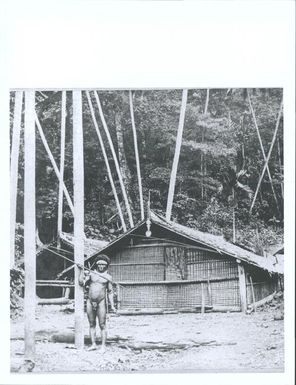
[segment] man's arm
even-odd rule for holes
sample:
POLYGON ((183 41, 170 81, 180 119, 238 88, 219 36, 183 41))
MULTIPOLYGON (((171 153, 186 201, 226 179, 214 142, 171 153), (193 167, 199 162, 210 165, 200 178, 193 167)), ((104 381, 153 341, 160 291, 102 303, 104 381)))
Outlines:
POLYGON ((85 284, 90 278, 89 271, 87 275, 85 271, 84 272, 84 267, 82 265, 78 264, 77 265, 80 270, 79 279, 79 284, 82 286, 86 285, 85 284))
POLYGON ((114 295, 112 282, 109 281, 107 285, 108 298, 111 308, 112 311, 116 312, 116 309, 114 305, 114 295))

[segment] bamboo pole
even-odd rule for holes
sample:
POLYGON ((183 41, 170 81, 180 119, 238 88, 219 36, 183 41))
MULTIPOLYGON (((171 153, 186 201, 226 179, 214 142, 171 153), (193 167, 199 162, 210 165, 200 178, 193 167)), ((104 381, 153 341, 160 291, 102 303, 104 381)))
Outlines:
POLYGON ((36 299, 36 243, 35 239, 36 219, 35 190, 35 151, 36 147, 35 138, 35 91, 25 91, 25 111, 24 146, 24 220, 24 254, 25 276, 24 308, 25 326, 25 361, 30 361, 34 362, 35 352, 35 321, 36 299))
MULTIPOLYGON (((83 146, 82 106, 82 102, 81 91, 74 90, 73 93, 73 171, 74 193, 74 205, 75 209, 74 224, 74 260, 76 264, 79 264, 84 265, 84 169, 83 146)), ((84 343, 84 330, 83 326, 84 312, 84 293, 83 288, 79 283, 79 278, 80 272, 79 268, 75 264, 75 345, 77 349, 83 349, 84 343)))
POLYGON ((207 113, 208 108, 209 100, 210 89, 207 89, 206 100, 204 111, 204 115, 208 114, 207 113))
POLYGON ((232 188, 233 204, 233 211, 232 213, 233 219, 232 223, 233 227, 233 243, 236 243, 236 226, 235 209, 235 193, 234 188, 232 188))
POLYGON ((62 231, 63 209, 63 185, 64 171, 65 149, 65 136, 66 116, 66 90, 62 91, 61 114, 61 140, 60 149, 61 153, 60 160, 60 170, 59 189, 58 212, 58 223, 57 227, 58 235, 58 247, 60 247, 60 235, 62 231))
POLYGON ((18 175, 19 148, 20 142, 21 119, 22 113, 22 107, 23 91, 15 91, 15 100, 13 120, 13 124, 12 141, 11 150, 10 173, 10 268, 14 267, 15 259, 15 235, 16 219, 17 197, 18 175))
MULTIPOLYGON (((202 200, 203 200, 206 194, 206 190, 204 187, 204 176, 206 172, 206 159, 202 151, 201 154, 201 165, 200 169, 202 174, 202 181, 201 192, 201 196, 202 200)), ((204 111, 204 115, 206 116, 208 108, 209 100, 209 94, 210 90, 208 88, 207 90, 206 99, 204 111)), ((205 128, 203 126, 202 131, 202 143, 204 143, 205 128)))
POLYGON ((166 219, 168 222, 171 218, 172 207, 173 203, 177 171, 180 153, 181 148, 183 131, 185 118, 185 113, 187 100, 188 90, 184 89, 182 94, 182 98, 180 115, 177 135, 176 142, 175 152, 173 162, 172 168, 169 188, 168 195, 166 211, 166 219))
MULTIPOLYGON (((280 173, 282 176, 283 177, 282 167, 281 156, 280 146, 279 139, 277 139, 277 143, 278 159, 279 163, 280 173)), ((281 180, 280 186, 281 184, 281 190, 282 200, 284 200, 284 184, 281 180)))
POLYGON ((111 186, 119 216, 122 224, 123 230, 125 233, 127 230, 126 225, 122 211, 118 197, 113 179, 108 159, 103 141, 98 125, 95 115, 89 92, 90 91, 86 91, 86 94, 92 118, 102 151, 103 156, 107 170, 108 176, 111 186))
POLYGON ((276 138, 277 133, 279 126, 281 116, 283 105, 283 99, 281 102, 280 109, 278 115, 275 129, 274 133, 270 147, 262 172, 259 179, 255 193, 253 199, 249 212, 251 214, 253 208, 256 200, 261 183, 266 170, 268 168, 268 164, 271 154, 276 138))
POLYGON ((74 207, 71 199, 67 189, 63 181, 54 158, 46 140, 42 127, 37 116, 37 114, 35 114, 35 118, 38 130, 42 141, 46 151, 48 155, 55 172, 57 177, 60 182, 61 180, 62 187, 69 206, 74 217, 74 207))
POLYGON ((99 97, 97 92, 95 91, 94 90, 94 95, 96 100, 99 112, 103 127, 107 137, 112 154, 114 160, 115 166, 118 176, 123 196, 124 201, 125 203, 128 216, 131 229, 133 226, 134 228, 134 224, 131 211, 130 204, 129 204, 127 196, 125 187, 123 181, 117 157, 112 140, 103 113, 99 97))
MULTIPOLYGON (((248 88, 247 90, 247 94, 249 103, 250 110, 252 114, 253 119, 257 134, 259 141, 262 154, 265 162, 267 158, 266 157, 265 152, 262 141, 257 121, 253 107, 251 101, 251 100, 248 88)), ((270 181, 270 185, 272 190, 273 195, 276 205, 278 212, 280 212, 278 202, 274 188, 270 171, 268 164, 268 161, 267 163, 267 173, 270 181)))
POLYGON ((132 91, 130 90, 129 92, 130 110, 132 126, 134 143, 136 161, 137 173, 138 180, 139 194, 140 203, 141 215, 141 220, 145 219, 144 218, 144 205, 143 201, 142 184, 141 174, 139 157, 137 139, 136 129, 135 125, 133 108, 132 91))

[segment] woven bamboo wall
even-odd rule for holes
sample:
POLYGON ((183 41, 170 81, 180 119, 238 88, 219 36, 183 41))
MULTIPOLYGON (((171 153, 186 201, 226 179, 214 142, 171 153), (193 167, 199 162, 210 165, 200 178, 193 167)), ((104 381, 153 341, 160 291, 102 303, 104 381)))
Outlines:
POLYGON ((153 283, 140 284, 122 284, 120 291, 120 307, 126 309, 130 308, 134 309, 149 308, 174 309, 183 308, 201 307, 202 301, 202 285, 203 283, 204 301, 205 306, 217 305, 220 306, 240 306, 239 288, 237 280, 224 280, 210 283, 210 291, 207 282, 202 283, 200 282, 193 283, 186 281, 181 281, 178 283, 161 283, 157 284, 153 283))
POLYGON ((165 274, 163 251, 163 246, 155 245, 154 246, 150 245, 149 247, 145 246, 136 246, 125 248, 120 250, 112 257, 109 271, 112 276, 114 281, 130 281, 135 282, 156 281, 160 281, 164 280, 165 274))
POLYGON ((163 308, 200 307, 202 302, 202 285, 203 289, 205 306, 217 305, 222 306, 240 306, 240 301, 237 264, 235 260, 204 249, 192 249, 166 244, 135 245, 120 250, 111 258, 110 272, 115 282, 121 282, 122 286, 121 293, 121 308, 163 308))
POLYGON ((229 278, 234 278, 238 277, 238 273, 237 264, 234 259, 228 259, 217 254, 213 252, 202 250, 187 250, 187 280, 200 279, 229 278))
POLYGON ((237 279, 226 280, 227 279, 222 281, 217 281, 211 282, 212 300, 213 305, 223 306, 228 307, 240 307, 241 304, 240 299, 239 287, 239 283, 237 279))

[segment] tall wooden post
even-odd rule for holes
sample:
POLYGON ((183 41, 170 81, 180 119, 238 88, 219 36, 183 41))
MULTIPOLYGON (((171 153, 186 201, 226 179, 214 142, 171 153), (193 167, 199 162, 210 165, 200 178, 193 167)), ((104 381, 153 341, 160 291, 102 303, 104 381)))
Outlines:
POLYGON ((100 101, 98 94, 95 90, 94 94, 98 108, 103 127, 109 143, 110 148, 113 158, 118 177, 122 192, 123 198, 125 203, 128 216, 130 225, 131 228, 135 227, 134 226, 134 224, 130 205, 128 199, 126 191, 120 169, 119 164, 117 157, 109 130, 104 117, 100 101))
POLYGON ((25 276, 24 308, 25 322, 25 360, 34 361, 35 351, 35 318, 36 296, 36 246, 35 235, 36 223, 35 200, 35 112, 35 91, 25 91, 25 111, 24 146, 24 222, 24 254, 25 276))
MULTIPOLYGON (((201 152, 201 165, 200 169, 202 176, 201 194, 201 198, 203 201, 206 191, 206 190, 204 187, 204 176, 206 173, 206 159, 202 151, 201 152)), ((211 90, 207 89, 205 106, 204 111, 204 116, 208 115, 207 114, 208 107, 209 101, 209 95, 210 91, 211 90)), ((202 135, 201 142, 204 143, 205 129, 203 126, 202 131, 202 135)))
MULTIPOLYGON (((81 91, 74 90, 73 93, 73 171, 74 193, 74 208, 75 212, 74 221, 74 259, 75 263, 84 264, 84 169, 83 146, 82 108, 82 100, 81 91)), ((75 345, 77 349, 83 349, 84 343, 84 330, 83 326, 84 314, 84 296, 83 287, 79 285, 79 274, 80 272, 76 264, 75 266, 75 345)))
POLYGON ((247 303, 246 284, 246 279, 244 266, 242 265, 240 260, 237 260, 238 266, 239 284, 240 296, 241 304, 241 308, 242 312, 246 312, 247 308, 247 303))
POLYGON ((183 130, 185 118, 185 114, 187 99, 188 90, 184 88, 182 95, 182 99, 180 116, 178 128, 174 158, 172 168, 169 187, 167 203, 166 212, 166 220, 170 220, 171 216, 175 187, 177 171, 180 153, 182 140, 183 130))
POLYGON ((22 107, 23 91, 15 91, 15 102, 14 109, 12 141, 11 150, 10 175, 10 267, 13 268, 15 261, 15 232, 16 218, 17 196, 18 174, 19 147, 20 140, 21 118, 22 107))
POLYGON ((121 208, 116 189, 113 179, 111 169, 109 163, 108 158, 103 141, 99 128, 95 115, 93 106, 91 100, 90 96, 89 91, 86 91, 86 94, 91 114, 92 118, 95 128, 100 144, 102 151, 103 156, 107 170, 108 176, 111 186, 115 201, 124 232, 128 231, 127 230, 123 214, 121 208))
POLYGON ((58 223, 57 227, 58 235, 58 247, 60 247, 60 235, 62 231, 63 206, 63 182, 64 170, 65 148, 65 134, 66 112, 66 91, 62 91, 61 117, 61 129, 60 154, 60 171, 59 190, 58 213, 58 223))
POLYGON ((141 220, 145 219, 144 218, 144 206, 142 188, 142 183, 140 167, 139 154, 138 150, 137 137, 135 123, 134 119, 133 104, 132 91, 130 90, 129 92, 130 110, 132 126, 133 135, 135 152, 136 163, 137 171, 138 182, 139 192, 139 196, 141 215, 141 220))

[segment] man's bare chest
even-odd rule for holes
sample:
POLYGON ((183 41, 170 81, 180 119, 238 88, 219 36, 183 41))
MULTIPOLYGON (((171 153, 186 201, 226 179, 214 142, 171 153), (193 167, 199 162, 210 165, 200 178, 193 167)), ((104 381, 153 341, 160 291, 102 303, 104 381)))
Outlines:
POLYGON ((102 276, 97 274, 92 273, 90 277, 90 283, 92 284, 96 284, 107 285, 108 281, 102 274, 102 276))

